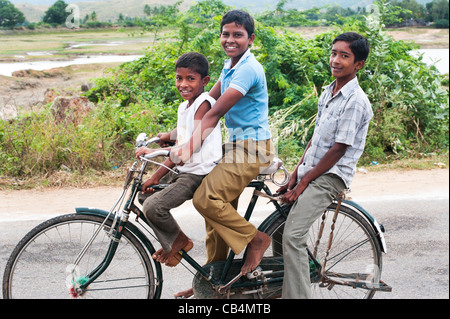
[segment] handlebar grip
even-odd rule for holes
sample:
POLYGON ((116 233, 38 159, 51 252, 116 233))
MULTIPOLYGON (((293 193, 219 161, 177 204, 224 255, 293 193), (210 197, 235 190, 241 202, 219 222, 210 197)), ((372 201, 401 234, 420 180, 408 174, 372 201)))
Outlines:
POLYGON ((160 184, 156 185, 151 185, 146 188, 149 189, 151 188, 155 190, 156 191, 164 189, 168 187, 170 185, 168 184, 160 184))
POLYGON ((166 150, 158 150, 156 151, 145 155, 144 158, 149 159, 160 156, 168 156, 170 155, 170 151, 166 150))

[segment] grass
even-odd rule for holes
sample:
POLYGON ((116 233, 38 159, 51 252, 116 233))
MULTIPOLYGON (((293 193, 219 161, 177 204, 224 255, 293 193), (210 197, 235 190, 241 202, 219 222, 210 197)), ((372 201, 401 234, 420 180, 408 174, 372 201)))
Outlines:
POLYGON ((426 170, 444 168, 448 169, 449 165, 449 155, 448 150, 441 154, 430 153, 432 154, 417 154, 416 156, 412 156, 408 158, 398 159, 388 161, 384 163, 380 163, 377 165, 367 165, 363 167, 371 171, 396 170, 426 170))
POLYGON ((0 33, 0 40, 2 44, 0 48, 0 60, 17 59, 13 56, 19 55, 23 56, 27 59, 35 59, 50 58, 44 53, 50 53, 54 54, 53 58, 60 56, 87 54, 143 54, 146 48, 152 44, 154 37, 148 34, 143 36, 131 36, 131 34, 138 34, 139 29, 129 29, 122 31, 115 29, 85 30, 75 30, 61 29, 61 30, 18 32, 0 33), (92 44, 76 48, 71 48, 70 44, 83 44, 85 43, 92 44), (44 54, 36 56, 30 56, 26 54, 29 52, 43 52, 44 54), (115 42, 115 45, 95 45, 109 42, 115 42))
MULTIPOLYGON (((25 57, 25 59, 40 59, 44 58, 49 59, 48 55, 27 56, 27 52, 36 52, 51 53, 55 55, 51 58, 60 57, 64 57, 69 55, 92 54, 142 54, 146 48, 153 44, 154 36, 150 33, 139 36, 140 28, 129 28, 122 30, 113 28, 70 30, 64 28, 62 29, 41 29, 33 31, 0 31, 0 40, 2 44, 0 48, 0 60, 11 60, 18 59, 14 56, 20 55, 25 57), (86 43, 97 44, 107 42, 116 42, 121 44, 112 46, 96 45, 84 46, 77 48, 69 48, 68 43, 86 43)), ((387 33, 394 36, 395 39, 407 39, 414 40, 423 47, 432 46, 448 47, 449 43, 449 29, 409 28, 396 28, 388 29, 387 33), (420 37, 425 37, 425 39, 420 39, 420 37), (428 35, 429 31, 433 34, 428 35)), ((313 37, 330 29, 330 27, 307 27, 289 28, 293 31, 300 34, 308 39, 313 37)))

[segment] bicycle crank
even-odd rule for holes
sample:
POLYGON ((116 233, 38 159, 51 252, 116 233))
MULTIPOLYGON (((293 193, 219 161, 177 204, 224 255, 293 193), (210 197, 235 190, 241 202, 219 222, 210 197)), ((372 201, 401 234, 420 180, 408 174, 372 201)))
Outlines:
POLYGON ((242 260, 234 260, 223 283, 218 286, 214 286, 210 281, 212 277, 215 281, 219 281, 222 274, 225 262, 216 262, 205 265, 203 269, 210 274, 209 278, 205 278, 198 272, 193 281, 193 288, 195 297, 199 299, 223 299, 227 298, 234 299, 269 299, 279 297, 281 293, 281 288, 283 276, 283 263, 281 257, 269 257, 263 259, 256 270, 246 275, 242 276, 240 272, 242 265, 242 260))

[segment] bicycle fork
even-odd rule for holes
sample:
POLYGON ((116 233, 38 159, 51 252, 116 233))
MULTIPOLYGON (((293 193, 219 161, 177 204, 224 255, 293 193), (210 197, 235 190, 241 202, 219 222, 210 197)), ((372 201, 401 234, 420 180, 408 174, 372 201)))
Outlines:
POLYGON ((114 256, 122 236, 123 231, 129 219, 129 213, 124 210, 121 215, 119 222, 117 223, 117 219, 114 219, 110 229, 107 234, 110 239, 108 249, 103 259, 95 269, 85 276, 75 277, 75 270, 78 265, 93 242, 100 232, 100 231, 104 229, 104 226, 110 215, 106 217, 104 222, 96 231, 80 253, 75 261, 71 272, 72 284, 70 291, 73 297, 82 296, 88 289, 89 285, 97 279, 109 266, 114 256))

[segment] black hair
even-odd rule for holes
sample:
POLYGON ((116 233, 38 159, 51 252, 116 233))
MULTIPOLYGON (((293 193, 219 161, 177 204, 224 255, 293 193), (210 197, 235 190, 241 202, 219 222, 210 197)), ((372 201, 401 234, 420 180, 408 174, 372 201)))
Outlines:
POLYGON ((354 32, 349 32, 338 35, 333 41, 333 45, 334 44, 339 41, 344 41, 350 43, 350 48, 352 52, 355 56, 355 62, 361 61, 365 61, 369 54, 370 49, 369 44, 366 38, 359 34, 354 32))
POLYGON ((207 58, 203 55, 199 53, 195 52, 189 52, 180 56, 177 61, 175 65, 175 69, 180 68, 188 68, 195 72, 199 73, 202 78, 208 76, 209 72, 209 64, 207 58))
POLYGON ((221 22, 220 31, 222 34, 223 26, 225 25, 233 22, 237 25, 239 25, 243 26, 246 30, 248 34, 249 39, 254 32, 255 28, 255 26, 254 19, 252 18, 250 14, 242 10, 231 10, 224 15, 221 22))

